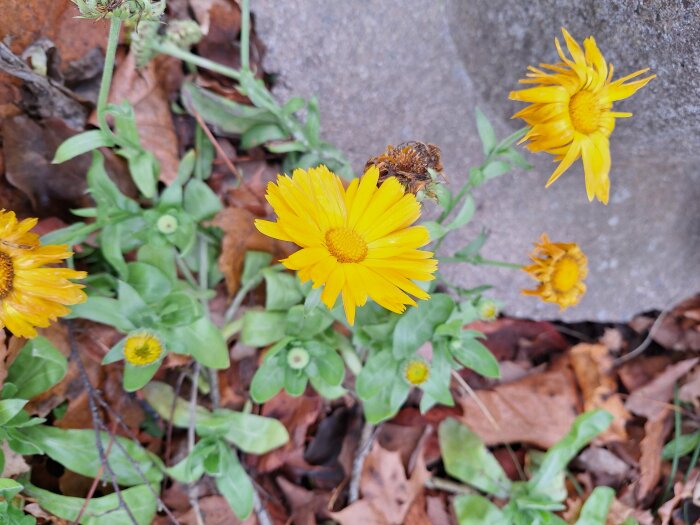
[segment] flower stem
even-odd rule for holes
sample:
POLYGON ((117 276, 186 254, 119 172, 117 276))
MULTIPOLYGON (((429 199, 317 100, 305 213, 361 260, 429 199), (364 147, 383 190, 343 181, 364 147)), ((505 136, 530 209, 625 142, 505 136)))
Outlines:
POLYGON ((107 123, 106 118, 105 111, 111 86, 117 47, 118 43, 121 25, 121 20, 115 16, 110 19, 110 28, 105 56, 105 60, 96 109, 99 126, 105 132, 111 135, 111 131, 107 123))
POLYGON ((182 49, 175 45, 169 42, 154 44, 157 51, 174 57, 194 65, 223 75, 238 81, 240 78, 240 71, 215 62, 182 49))
POLYGON ((250 69, 249 64, 249 60, 250 22, 250 9, 249 0, 242 0, 241 5, 241 11, 242 15, 241 28, 240 55, 241 69, 245 71, 250 69))

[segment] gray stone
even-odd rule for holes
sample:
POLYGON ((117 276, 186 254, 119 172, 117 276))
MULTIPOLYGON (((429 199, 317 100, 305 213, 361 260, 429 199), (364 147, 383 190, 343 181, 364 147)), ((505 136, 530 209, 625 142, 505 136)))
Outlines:
POLYGON ((634 118, 620 120, 612 137, 611 204, 587 202, 580 162, 546 191, 544 185, 554 167, 550 155, 525 153, 535 169, 503 176, 477 190, 478 211, 473 223, 444 244, 446 251, 461 247, 484 226, 492 232, 482 255, 525 264, 533 242, 545 231, 553 240, 579 243, 589 258, 588 291, 581 304, 560 314, 557 307, 519 294, 519 290, 535 283, 522 272, 490 267, 452 266, 443 270, 466 287, 486 282, 496 286, 493 295, 505 301, 507 313, 538 318, 624 320, 641 311, 662 308, 700 290, 700 53, 699 45, 700 1, 653 0, 648 2, 573 0, 468 0, 354 0, 330 2, 321 0, 253 1, 257 32, 267 48, 265 69, 279 75, 275 93, 282 99, 295 95, 319 97, 324 136, 347 153, 357 171, 386 145, 414 139, 439 144, 451 186, 459 186, 471 166, 481 163, 482 156, 474 122, 474 107, 481 107, 503 137, 519 126, 508 118, 522 105, 506 99, 529 64, 557 61, 553 41, 564 24, 578 41, 593 34, 607 59, 615 64, 616 78, 647 66, 659 76, 630 99, 615 104, 618 110, 635 112, 634 118))

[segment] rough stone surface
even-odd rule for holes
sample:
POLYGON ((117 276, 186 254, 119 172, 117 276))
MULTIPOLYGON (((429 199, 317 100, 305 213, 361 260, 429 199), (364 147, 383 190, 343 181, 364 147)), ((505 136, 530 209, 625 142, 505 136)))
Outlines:
MULTIPOLYGON (((700 3, 696 0, 651 0, 647 2, 574 0, 468 0, 350 0, 339 3, 321 0, 253 1, 257 32, 267 47, 265 70, 278 74, 276 93, 281 99, 293 95, 319 97, 324 136, 347 152, 356 170, 387 145, 407 140, 421 140, 441 145, 446 171, 455 187, 465 178, 468 168, 481 162, 481 152, 472 114, 478 104, 503 136, 517 127, 508 117, 522 105, 506 100, 529 64, 556 61, 553 39, 565 25, 578 41, 593 34, 607 59, 615 65, 616 77, 648 66, 659 76, 635 96, 616 105, 619 110, 635 112, 635 118, 620 120, 612 138, 612 192, 609 206, 587 202, 580 162, 546 191, 543 186, 554 167, 550 155, 525 155, 536 168, 495 179, 478 191, 479 212, 470 226, 445 243, 446 251, 460 247, 485 225, 492 233, 483 255, 525 264, 532 243, 545 231, 554 240, 578 242, 589 257, 588 292, 580 305, 563 313, 565 319, 625 320, 639 311, 662 308, 700 290, 700 41, 700 3)), ((560 317, 559 309, 518 293, 533 282, 519 271, 461 265, 445 269, 464 286, 491 283, 511 314, 541 318, 560 317)))

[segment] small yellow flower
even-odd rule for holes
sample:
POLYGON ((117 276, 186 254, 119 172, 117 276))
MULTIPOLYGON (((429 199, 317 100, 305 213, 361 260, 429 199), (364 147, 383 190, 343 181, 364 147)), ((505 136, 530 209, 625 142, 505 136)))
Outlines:
POLYGON ((555 156, 555 160, 560 162, 547 183, 547 187, 563 174, 579 157, 583 158, 587 196, 590 202, 595 197, 604 203, 608 202, 610 185, 609 174, 611 163, 609 138, 614 128, 616 118, 632 117, 632 113, 611 111, 614 102, 631 96, 657 75, 652 75, 630 82, 630 80, 647 72, 650 68, 642 69, 612 82, 613 66, 605 61, 592 36, 584 40, 583 50, 566 30, 562 28, 567 47, 572 59, 567 58, 557 38, 555 43, 562 62, 555 64, 539 64, 552 73, 530 66, 527 79, 519 80, 524 84, 538 84, 532 88, 510 92, 509 99, 531 103, 512 117, 522 119, 531 127, 520 142, 529 141, 527 148, 534 152, 545 151, 555 156))
POLYGON ((128 336, 124 345, 124 355, 127 362, 135 366, 144 366, 152 364, 160 358, 164 349, 159 339, 154 335, 147 332, 138 332, 128 336))
POLYGON ((418 386, 424 383, 428 380, 430 373, 429 365, 424 361, 420 359, 414 359, 409 361, 408 361, 404 367, 404 379, 410 384, 414 386, 418 386))
POLYGON ((45 266, 57 264, 73 255, 65 245, 53 245, 41 246, 38 235, 29 231, 37 224, 38 219, 34 218, 18 221, 14 213, 0 210, 0 328, 7 327, 15 336, 29 338, 37 336, 36 327, 46 328, 59 317, 66 315, 71 311, 65 306, 81 303, 87 298, 82 285, 71 282, 70 279, 81 279, 87 276, 86 272, 71 269, 45 266))
POLYGON ((361 179, 354 179, 345 190, 339 178, 324 166, 307 170, 296 169, 291 177, 279 175, 276 183, 269 183, 266 197, 277 215, 277 222, 256 220, 257 229, 270 237, 293 242, 303 248, 280 262, 287 268, 297 270, 302 283, 312 279, 314 289, 324 285, 321 299, 328 308, 332 308, 340 292, 349 324, 354 324, 356 306, 363 306, 369 298, 390 311, 401 313, 409 306, 417 303, 408 294, 420 299, 428 299, 429 295, 412 281, 431 281, 438 265, 431 252, 417 249, 430 242, 428 230, 422 226, 411 226, 420 216, 421 208, 414 195, 406 192, 397 179, 391 176, 378 187, 379 170, 374 166, 370 167, 361 179))
POLYGON ((534 290, 523 290, 522 294, 539 296, 542 301, 556 303, 563 309, 577 304, 587 289, 583 281, 587 274, 587 258, 576 243, 551 243, 547 235, 543 234, 539 243, 535 243, 535 249, 531 255, 534 264, 522 268, 541 284, 534 290))

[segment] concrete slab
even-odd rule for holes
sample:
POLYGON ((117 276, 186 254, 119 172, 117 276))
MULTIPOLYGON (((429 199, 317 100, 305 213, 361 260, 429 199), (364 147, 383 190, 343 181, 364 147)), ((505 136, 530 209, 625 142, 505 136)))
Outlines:
MULTIPOLYGON (((498 178, 478 191, 479 209, 474 223, 444 244, 447 251, 464 245, 485 225, 493 233, 483 252, 484 256, 525 263, 532 244, 544 231, 554 240, 579 242, 589 259, 588 292, 581 304, 562 315, 567 320, 624 320, 641 311, 662 308, 700 289, 700 58, 697 28, 700 24, 700 3, 686 0, 645 2, 644 7, 625 1, 535 0, 520 2, 505 0, 351 0, 331 2, 320 0, 253 1, 256 28, 267 49, 265 70, 279 74, 275 93, 282 99, 292 95, 319 97, 324 136, 346 152, 357 170, 387 145, 411 139, 439 144, 447 172, 456 186, 482 158, 473 115, 475 106, 481 107, 503 136, 518 127, 508 118, 520 105, 506 99, 529 64, 555 60, 553 41, 564 24, 579 41, 592 33, 620 76, 649 65, 660 77, 617 108, 635 113, 635 118, 620 122, 612 137, 612 192, 609 206, 586 201, 581 165, 567 172, 551 189, 543 189, 554 165, 548 155, 525 155, 536 169, 498 178)), ((507 303, 507 313, 538 318, 559 318, 558 308, 518 294, 533 282, 520 271, 460 265, 446 270, 466 287, 484 282, 496 285, 495 295, 507 303)))

